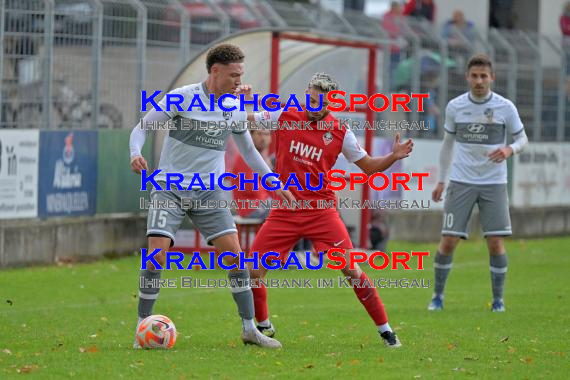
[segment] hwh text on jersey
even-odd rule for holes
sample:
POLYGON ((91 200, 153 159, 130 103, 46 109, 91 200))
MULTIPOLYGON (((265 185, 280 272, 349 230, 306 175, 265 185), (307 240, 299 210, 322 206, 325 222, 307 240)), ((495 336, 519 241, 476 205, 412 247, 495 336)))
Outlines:
POLYGON ((317 147, 310 145, 305 144, 301 142, 296 142, 295 140, 291 140, 290 148, 289 152, 297 154, 313 160, 320 161, 323 150, 322 148, 318 149, 317 147))

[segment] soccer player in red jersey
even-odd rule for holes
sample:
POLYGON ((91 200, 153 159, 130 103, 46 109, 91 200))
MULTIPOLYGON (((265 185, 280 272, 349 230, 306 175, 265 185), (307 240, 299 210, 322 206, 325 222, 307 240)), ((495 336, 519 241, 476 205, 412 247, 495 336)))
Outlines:
MULTIPOLYGON (((360 147, 353 132, 345 128, 341 128, 337 119, 327 109, 327 92, 339 89, 339 83, 327 73, 317 73, 310 79, 306 93, 310 95, 311 108, 316 108, 320 104, 319 96, 322 96, 322 110, 317 112, 292 110, 271 112, 266 111, 247 115, 249 121, 279 121, 280 124, 306 121, 313 130, 278 129, 275 133, 276 145, 276 159, 274 171, 282 178, 288 178, 291 173, 295 173, 304 190, 299 190, 294 186, 289 188, 297 201, 308 200, 314 208, 318 200, 336 201, 335 193, 326 187, 329 182, 325 174, 330 171, 341 153, 368 175, 386 170, 398 160, 408 157, 412 150, 413 144, 411 139, 404 143, 400 142, 400 135, 396 135, 392 153, 382 157, 370 157, 365 150, 360 147), (306 190, 305 173, 310 173, 310 186, 319 186, 319 175, 323 178, 321 190, 314 191, 306 190), (329 123, 334 122, 332 130, 319 130, 316 123, 320 121, 329 123)), ((306 238, 311 240, 316 251, 323 252, 333 248, 353 249, 349 234, 336 209, 315 209, 273 209, 258 233, 253 244, 252 251, 262 254, 269 251, 280 253, 282 261, 299 238, 306 238)), ((378 328, 380 335, 386 346, 397 347, 401 345, 396 335, 389 326, 387 314, 375 288, 371 287, 354 286, 354 292, 378 328)), ((255 306, 255 314, 259 330, 270 337, 276 332, 268 318, 267 290, 261 283, 259 287, 252 287, 255 306)), ((348 265, 340 271, 352 279, 359 279, 361 285, 367 280, 372 283, 366 274, 357 266, 351 270, 348 265)), ((261 265, 259 270, 250 269, 252 278, 264 278, 268 270, 261 265)))

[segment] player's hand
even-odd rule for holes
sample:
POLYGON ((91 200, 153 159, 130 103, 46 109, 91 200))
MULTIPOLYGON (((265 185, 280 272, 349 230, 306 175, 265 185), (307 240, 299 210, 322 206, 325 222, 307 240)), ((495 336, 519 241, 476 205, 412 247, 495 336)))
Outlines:
POLYGON ((141 170, 148 170, 148 166, 146 160, 141 156, 134 156, 131 160, 131 170, 137 174, 141 174, 141 170))
POLYGON ((414 144, 412 139, 407 140, 405 143, 401 143, 400 137, 400 133, 397 133, 394 140, 393 149, 393 153, 396 159, 401 159, 409 157, 410 153, 412 152, 413 146, 414 144))
POLYGON ((434 202, 438 202, 442 200, 442 196, 445 188, 445 184, 440 182, 441 183, 438 183, 432 193, 432 199, 434 202))
POLYGON ((278 196, 283 200, 291 203, 292 202, 296 201, 295 197, 293 195, 290 191, 281 189, 279 189, 275 191, 276 195, 278 196))
POLYGON ((496 163, 500 163, 508 158, 513 154, 513 149, 509 146, 505 146, 507 147, 502 147, 495 150, 489 154, 489 158, 492 162, 496 163))
POLYGON ((245 100, 249 101, 253 100, 253 89, 251 85, 243 84, 237 87, 234 94, 238 98, 240 94, 244 94, 245 96, 245 100))

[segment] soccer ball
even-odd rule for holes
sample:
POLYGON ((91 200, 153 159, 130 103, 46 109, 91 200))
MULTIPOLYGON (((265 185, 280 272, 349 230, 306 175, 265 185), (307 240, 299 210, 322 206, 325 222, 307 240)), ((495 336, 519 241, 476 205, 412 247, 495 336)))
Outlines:
POLYGON ((174 324, 168 317, 161 315, 152 315, 142 320, 137 329, 136 339, 141 347, 147 349, 156 348, 171 349, 175 344, 177 336, 176 328, 174 324))

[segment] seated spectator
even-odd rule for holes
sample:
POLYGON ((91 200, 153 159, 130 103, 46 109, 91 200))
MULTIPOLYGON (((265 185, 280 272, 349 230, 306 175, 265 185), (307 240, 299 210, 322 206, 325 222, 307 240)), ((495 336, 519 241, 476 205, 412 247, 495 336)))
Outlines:
POLYGON ((432 0, 410 0, 405 4, 403 14, 405 15, 419 18, 423 18, 433 23, 435 22, 435 2, 432 0))
POLYGON ((474 24, 470 21, 466 21, 464 14, 461 10, 455 10, 451 19, 444 25, 442 33, 442 37, 447 40, 450 47, 469 48, 466 46, 465 39, 466 39, 471 41, 475 38, 474 33, 474 24), (461 33, 465 38, 464 40, 459 34, 461 33))
MULTIPOLYGON (((391 39, 396 40, 401 39, 401 24, 403 17, 402 8, 400 3, 396 1, 392 1, 390 10, 383 15, 382 22, 382 27, 388 34, 391 39)), ((393 72, 400 60, 400 46, 397 44, 392 44, 390 47, 391 52, 390 61, 390 73, 394 73, 393 72)))

